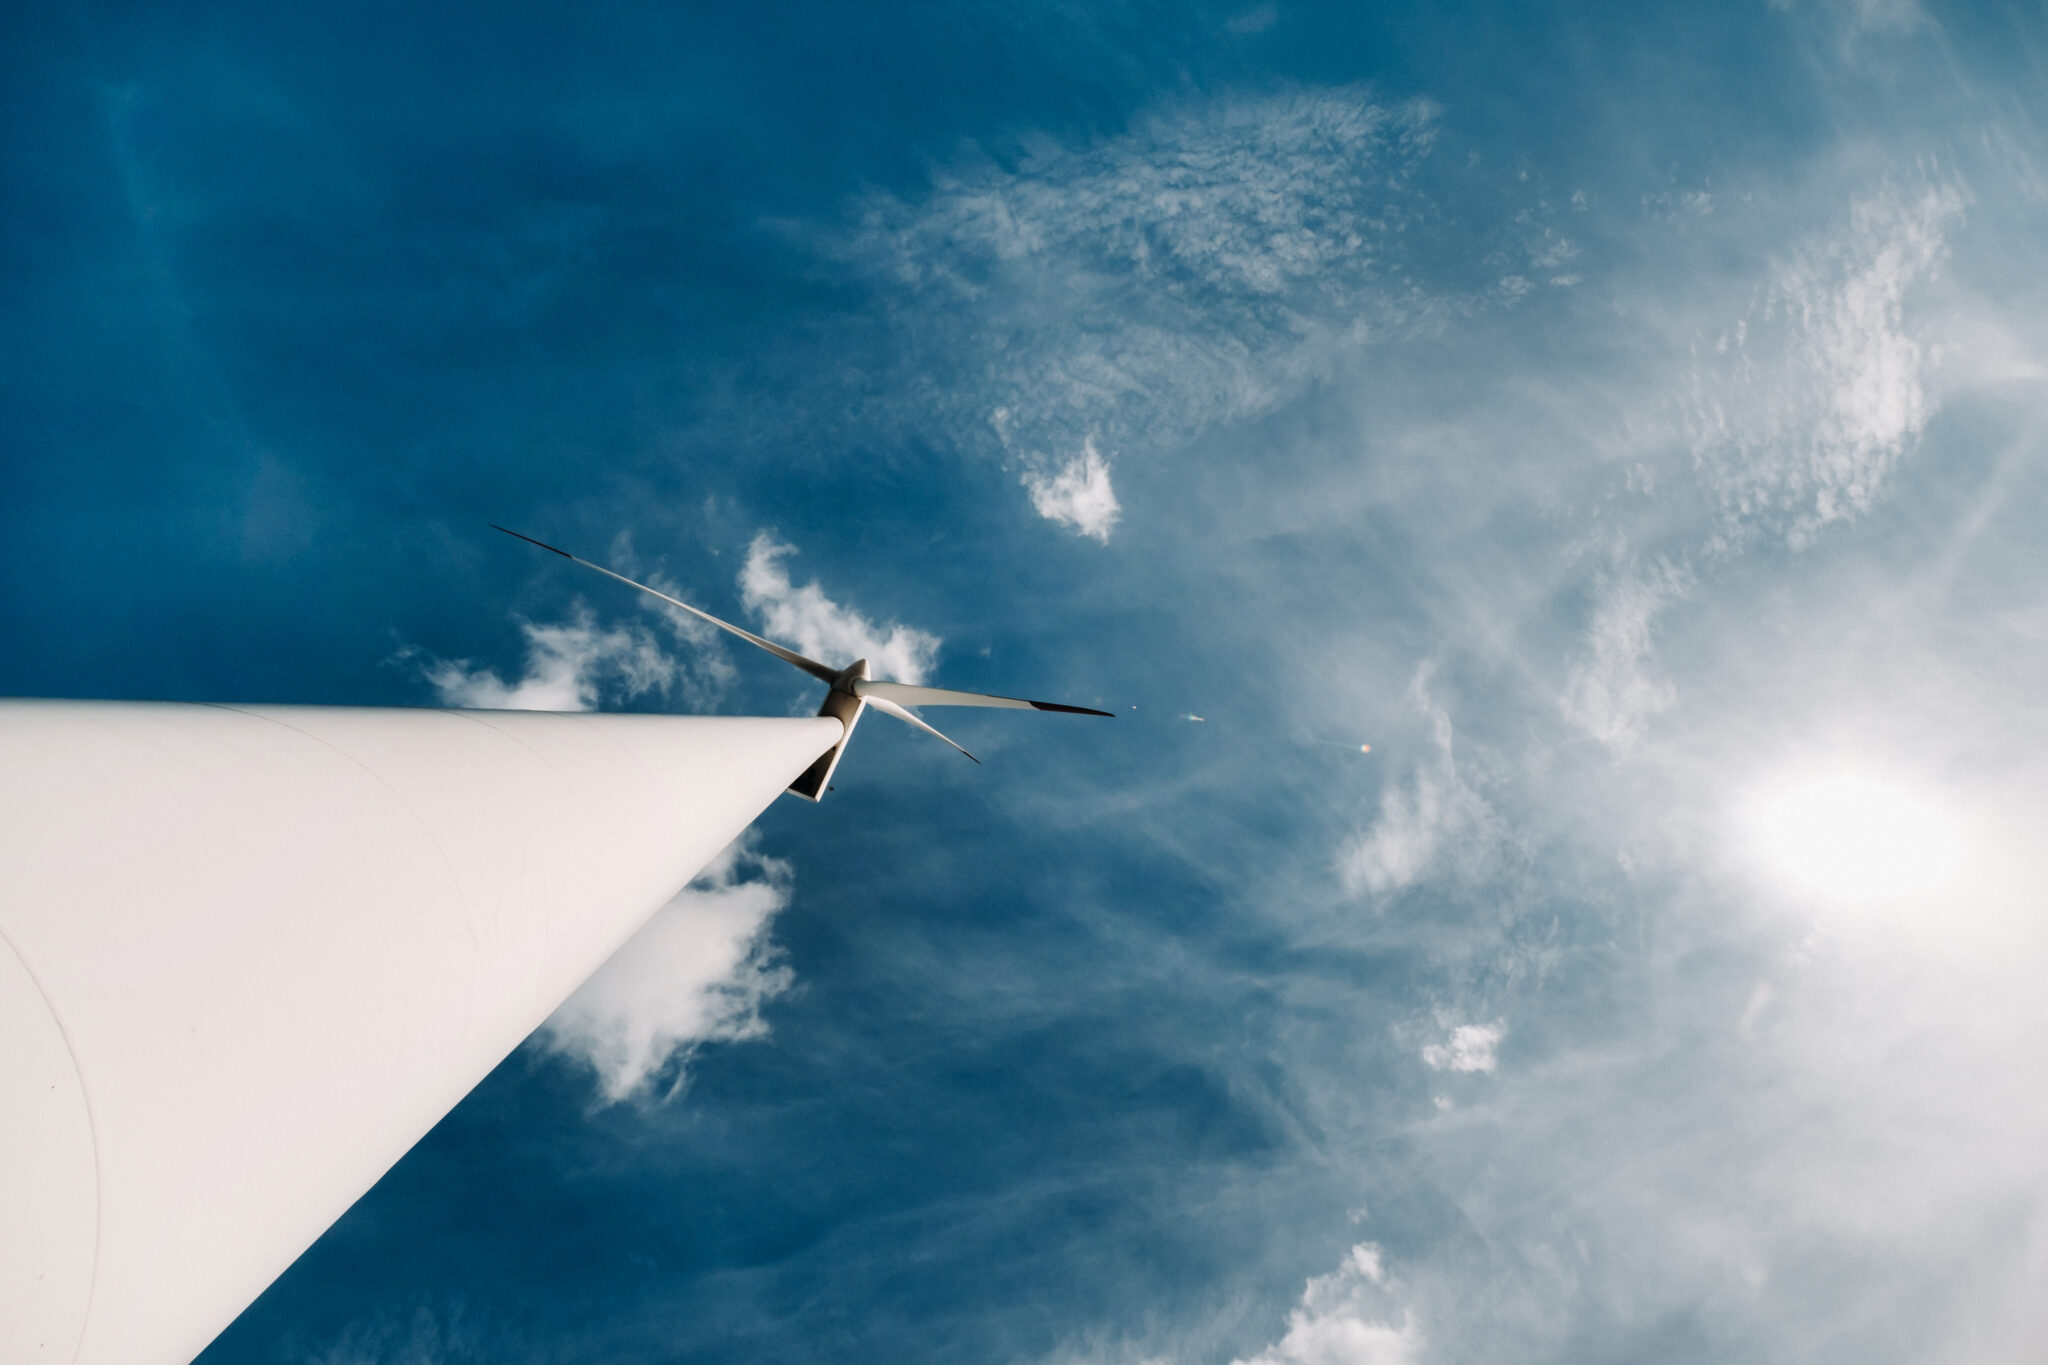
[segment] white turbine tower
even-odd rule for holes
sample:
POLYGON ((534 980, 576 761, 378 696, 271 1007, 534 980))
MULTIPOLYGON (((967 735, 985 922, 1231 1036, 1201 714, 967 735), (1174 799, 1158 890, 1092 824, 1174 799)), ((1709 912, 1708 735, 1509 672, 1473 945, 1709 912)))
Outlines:
POLYGON ((872 681, 863 662, 835 670, 659 594, 832 685, 818 718, 754 718, 0 700, 0 1363, 184 1365, 784 788, 817 800, 867 705, 934 733, 905 704, 1075 708, 872 681))

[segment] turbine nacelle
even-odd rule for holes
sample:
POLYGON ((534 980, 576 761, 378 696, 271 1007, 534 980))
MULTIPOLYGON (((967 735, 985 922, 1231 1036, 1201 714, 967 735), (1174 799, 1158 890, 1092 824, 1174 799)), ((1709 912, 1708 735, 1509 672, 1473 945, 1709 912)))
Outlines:
POLYGON ((836 675, 818 714, 840 720, 844 729, 840 741, 818 759, 786 788, 790 792, 817 803, 829 788, 830 779, 867 704, 856 689, 868 679, 868 662, 862 658, 836 675))
POLYGON ((729 623, 655 589, 528 536, 493 524, 493 528, 615 579, 751 643, 828 685, 829 691, 817 715, 838 719, 844 727, 841 740, 787 787, 787 791, 815 802, 821 799, 861 715, 869 706, 940 739, 978 764, 980 760, 916 715, 909 706, 932 705, 1034 710, 1111 717, 1111 712, 1071 705, 943 689, 870 678, 865 658, 838 670, 729 623))

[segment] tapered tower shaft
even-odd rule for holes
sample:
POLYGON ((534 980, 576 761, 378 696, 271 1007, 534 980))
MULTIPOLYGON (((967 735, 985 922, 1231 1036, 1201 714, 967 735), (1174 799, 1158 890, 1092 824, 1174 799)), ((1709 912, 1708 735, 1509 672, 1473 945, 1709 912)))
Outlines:
POLYGON ((0 701, 0 1360, 88 1365, 184 1365, 624 941, 845 732, 839 720, 0 701))

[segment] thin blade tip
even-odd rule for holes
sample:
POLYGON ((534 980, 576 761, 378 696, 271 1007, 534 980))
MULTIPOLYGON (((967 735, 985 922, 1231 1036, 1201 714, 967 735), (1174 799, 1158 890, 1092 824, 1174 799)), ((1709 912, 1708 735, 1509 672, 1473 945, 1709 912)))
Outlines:
POLYGON ((495 523, 488 523, 491 528, 563 557, 575 560, 574 556, 563 550, 532 537, 495 523))
POLYGON ((1034 701, 1028 703, 1036 709, 1060 713, 1091 715, 1115 719, 1114 713, 1092 708, 1057 703, 1034 701))

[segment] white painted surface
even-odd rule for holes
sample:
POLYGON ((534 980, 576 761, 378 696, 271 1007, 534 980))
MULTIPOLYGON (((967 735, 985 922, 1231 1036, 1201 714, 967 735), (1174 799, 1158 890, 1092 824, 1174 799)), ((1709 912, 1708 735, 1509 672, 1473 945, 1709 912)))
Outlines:
POLYGON ((0 1361, 184 1365, 424 1133, 844 731, 833 718, 770 719, 0 701, 0 1361))
POLYGON ((93 1137, 78 1075, 62 1032, 36 982, 12 947, 0 941, 0 1362, 62 1362, 72 1359, 85 1318, 97 1224, 93 1137))

